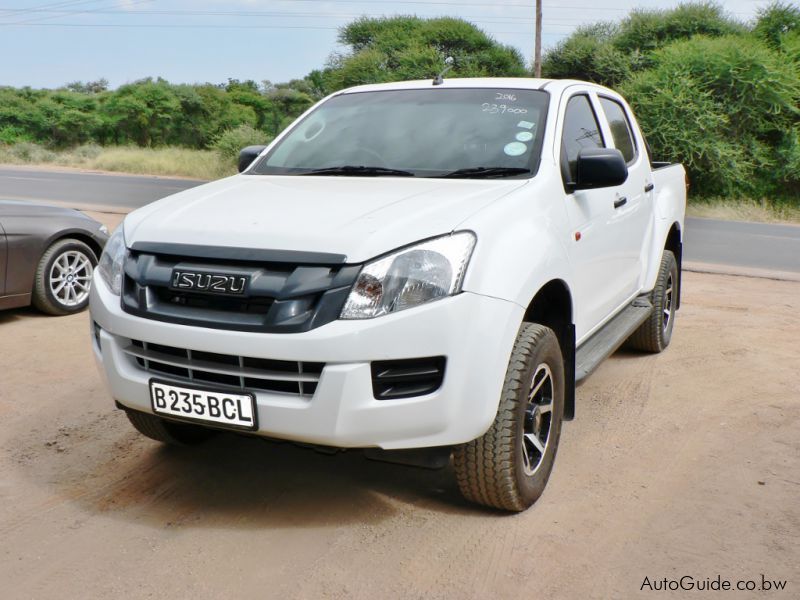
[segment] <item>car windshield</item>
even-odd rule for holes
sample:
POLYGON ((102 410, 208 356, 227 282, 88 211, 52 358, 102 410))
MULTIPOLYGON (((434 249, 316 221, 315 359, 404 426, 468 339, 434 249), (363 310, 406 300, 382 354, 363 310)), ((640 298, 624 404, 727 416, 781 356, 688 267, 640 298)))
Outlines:
POLYGON ((435 88, 429 89, 394 90, 348 93, 332 97, 307 116, 268 152, 249 173, 287 175, 406 176, 426 177, 530 177, 538 168, 549 95, 542 91, 498 88, 435 88))

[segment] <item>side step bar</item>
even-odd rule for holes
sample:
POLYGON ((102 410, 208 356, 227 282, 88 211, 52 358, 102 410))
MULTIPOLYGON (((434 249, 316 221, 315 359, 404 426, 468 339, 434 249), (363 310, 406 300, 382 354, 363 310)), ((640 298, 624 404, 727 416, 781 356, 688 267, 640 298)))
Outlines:
POLYGON ((652 305, 647 297, 642 296, 635 300, 613 318, 577 349, 575 373, 576 384, 580 385, 598 366, 605 359, 618 349, 633 332, 651 315, 652 305))

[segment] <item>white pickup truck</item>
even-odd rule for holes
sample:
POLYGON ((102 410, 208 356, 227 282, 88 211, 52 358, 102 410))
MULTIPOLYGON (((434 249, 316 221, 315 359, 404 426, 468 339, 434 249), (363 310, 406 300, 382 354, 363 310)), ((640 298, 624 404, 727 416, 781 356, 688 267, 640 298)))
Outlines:
POLYGON ((371 457, 431 465, 452 464, 460 489, 469 500, 509 511, 525 510, 542 494, 553 465, 563 420, 574 418, 576 385, 621 344, 656 353, 669 345, 679 301, 686 183, 682 166, 652 163, 646 142, 626 101, 609 89, 576 81, 486 78, 420 81, 358 87, 338 92, 316 104, 267 147, 250 147, 241 153, 240 174, 173 195, 131 213, 110 239, 100 260, 91 294, 94 353, 114 400, 142 434, 166 443, 195 443, 222 429, 327 448, 362 448, 371 457))

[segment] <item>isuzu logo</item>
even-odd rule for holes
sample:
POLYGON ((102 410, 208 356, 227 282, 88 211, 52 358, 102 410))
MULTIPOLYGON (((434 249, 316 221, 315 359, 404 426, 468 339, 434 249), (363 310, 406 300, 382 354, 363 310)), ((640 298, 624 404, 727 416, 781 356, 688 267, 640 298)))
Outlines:
POLYGON ((172 288, 180 290, 206 292, 210 293, 240 295, 244 293, 248 278, 244 276, 179 270, 174 270, 172 277, 172 288))

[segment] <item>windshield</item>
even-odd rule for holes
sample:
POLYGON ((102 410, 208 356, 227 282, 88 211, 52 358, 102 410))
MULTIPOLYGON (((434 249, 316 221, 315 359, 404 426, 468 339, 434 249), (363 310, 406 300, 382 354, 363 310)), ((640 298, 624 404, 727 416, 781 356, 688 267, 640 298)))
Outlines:
POLYGON ((530 177, 538 168, 549 95, 542 91, 514 89, 433 88, 350 93, 335 96, 321 105, 305 118, 265 155, 249 173, 264 174, 377 176, 454 177, 530 177))

